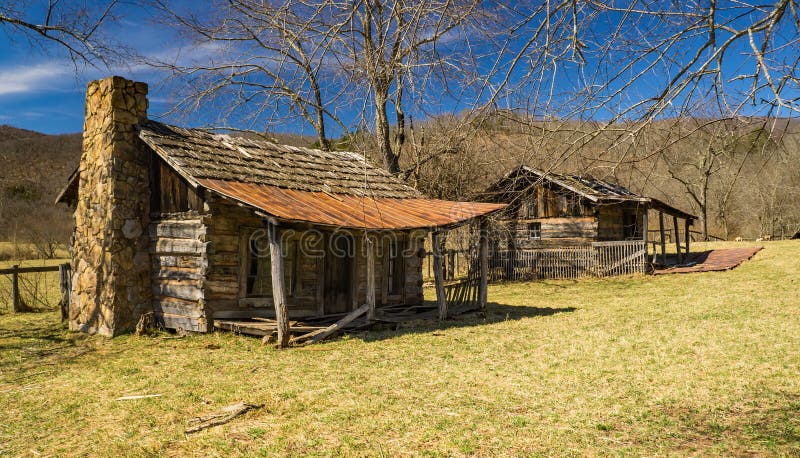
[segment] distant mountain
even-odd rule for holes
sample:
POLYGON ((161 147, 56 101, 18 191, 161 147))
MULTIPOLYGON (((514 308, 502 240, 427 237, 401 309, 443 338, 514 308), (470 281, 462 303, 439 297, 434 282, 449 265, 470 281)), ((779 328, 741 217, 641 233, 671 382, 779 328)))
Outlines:
POLYGON ((69 240, 71 225, 71 212, 66 206, 54 204, 55 197, 65 184, 68 177, 78 164, 81 150, 81 134, 49 135, 5 125, 0 127, 0 160, 2 164, 0 171, 0 241, 43 239, 65 242, 69 240))

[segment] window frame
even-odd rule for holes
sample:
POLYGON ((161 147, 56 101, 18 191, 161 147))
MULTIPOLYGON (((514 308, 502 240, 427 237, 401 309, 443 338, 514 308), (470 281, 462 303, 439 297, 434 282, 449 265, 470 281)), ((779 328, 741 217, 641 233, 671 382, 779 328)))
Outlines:
POLYGON ((526 228, 527 234, 529 240, 541 240, 542 223, 538 221, 532 222, 527 223, 526 228))

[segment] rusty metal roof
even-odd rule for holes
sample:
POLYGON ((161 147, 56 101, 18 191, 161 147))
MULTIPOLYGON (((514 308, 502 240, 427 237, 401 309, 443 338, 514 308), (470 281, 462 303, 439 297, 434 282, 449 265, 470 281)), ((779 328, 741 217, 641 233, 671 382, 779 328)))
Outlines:
POLYGON ((281 220, 312 223, 322 225, 349 228, 359 228, 379 230, 386 229, 405 229, 438 227, 455 225, 504 208, 506 204, 459 202, 419 198, 406 198, 366 197, 344 194, 305 191, 258 184, 210 179, 199 179, 199 184, 221 195, 256 208, 281 220))

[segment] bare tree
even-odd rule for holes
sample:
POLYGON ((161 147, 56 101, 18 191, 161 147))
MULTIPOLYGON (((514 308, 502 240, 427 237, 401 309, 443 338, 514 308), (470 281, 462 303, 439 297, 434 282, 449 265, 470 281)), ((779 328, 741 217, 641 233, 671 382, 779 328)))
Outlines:
POLYGON ((415 90, 418 97, 424 92, 427 80, 442 71, 446 77, 459 69, 455 63, 459 56, 456 49, 438 46, 444 38, 454 34, 454 38, 463 38, 464 29, 455 30, 466 26, 477 17, 478 2, 474 0, 437 0, 415 1, 400 0, 388 1, 364 0, 353 3, 353 10, 341 14, 352 19, 340 45, 345 57, 353 66, 353 78, 366 84, 369 89, 368 95, 374 104, 374 124, 379 151, 387 170, 396 174, 400 173, 400 155, 405 142, 404 91, 415 90), (396 144, 392 144, 389 102, 394 106, 396 125, 396 144))
POLYGON ((49 0, 45 2, 33 2, 21 0, 9 0, 0 4, 0 27, 8 30, 13 38, 20 36, 41 47, 54 44, 68 52, 70 58, 75 62, 87 63, 100 62, 106 65, 108 57, 117 51, 108 46, 100 33, 101 25, 114 19, 112 13, 118 4, 118 0, 109 0, 90 7, 76 2, 49 0))
POLYGON ((314 129, 320 147, 330 147, 328 124, 332 123, 344 133, 364 122, 374 129, 376 146, 387 169, 400 174, 400 156, 406 142, 405 105, 424 106, 428 88, 436 83, 439 95, 448 90, 448 82, 468 54, 469 47, 449 46, 450 39, 464 44, 469 35, 465 32, 477 18, 478 0, 373 1, 341 2, 332 0, 294 1, 229 0, 218 5, 215 11, 198 16, 175 10, 163 0, 157 4, 170 23, 177 24, 199 46, 220 45, 220 52, 203 62, 158 62, 154 65, 169 68, 176 79, 190 82, 188 92, 182 96, 178 110, 198 110, 216 99, 230 101, 224 110, 223 122, 243 114, 256 131, 290 123, 298 117, 314 129), (348 116, 347 124, 342 118, 343 111, 348 116))
POLYGON ((227 127, 244 119, 250 130, 265 131, 290 122, 298 116, 314 128, 320 148, 329 149, 328 125, 331 121, 346 130, 337 112, 337 103, 349 86, 338 70, 329 51, 342 25, 326 24, 327 29, 319 28, 323 9, 300 2, 268 2, 253 0, 231 0, 215 5, 216 9, 202 16, 187 14, 182 10, 175 10, 168 2, 160 1, 156 4, 164 15, 164 23, 177 24, 195 47, 217 50, 201 60, 184 60, 177 56, 171 61, 149 61, 153 65, 170 70, 173 78, 177 79, 184 91, 174 111, 192 112, 222 99, 224 106, 217 121, 227 127))

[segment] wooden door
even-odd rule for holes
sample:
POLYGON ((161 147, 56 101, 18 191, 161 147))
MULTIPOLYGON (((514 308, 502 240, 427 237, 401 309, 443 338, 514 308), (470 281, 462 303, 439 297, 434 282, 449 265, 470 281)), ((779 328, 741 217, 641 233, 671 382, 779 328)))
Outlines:
POLYGON ((329 314, 349 312, 352 308, 353 275, 354 255, 355 245, 352 237, 344 234, 334 234, 330 239, 325 253, 324 301, 324 313, 329 314))

